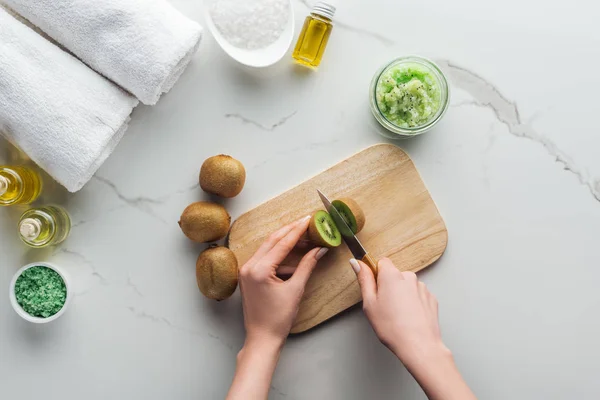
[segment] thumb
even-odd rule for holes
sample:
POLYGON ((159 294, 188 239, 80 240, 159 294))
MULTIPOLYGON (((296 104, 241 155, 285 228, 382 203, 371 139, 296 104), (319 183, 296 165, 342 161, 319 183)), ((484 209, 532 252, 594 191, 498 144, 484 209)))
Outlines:
POLYGON ((350 263, 357 276, 361 291, 363 302, 368 303, 374 300, 376 296, 377 291, 377 287, 375 279, 371 270, 366 264, 361 261, 355 259, 351 259, 350 263))
POLYGON ((329 248, 314 248, 306 254, 301 260, 296 270, 292 276, 289 280, 295 285, 299 286, 303 290, 309 279, 317 264, 318 260, 324 256, 327 252, 329 248))

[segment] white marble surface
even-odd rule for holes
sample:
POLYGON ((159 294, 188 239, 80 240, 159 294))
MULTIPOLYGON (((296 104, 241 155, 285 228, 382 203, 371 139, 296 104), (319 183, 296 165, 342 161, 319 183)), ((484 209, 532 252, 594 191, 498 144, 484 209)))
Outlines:
MULTIPOLYGON (((75 223, 71 237, 63 246, 49 251, 29 251, 18 242, 14 226, 19 210, 0 209, 0 299, 0 397, 4 399, 222 399, 226 393, 244 335, 239 293, 219 304, 202 298, 195 284, 194 263, 203 246, 188 242, 175 223, 186 204, 206 197, 195 184, 202 160, 220 152, 240 158, 248 169, 248 181, 242 196, 225 202, 234 217, 371 144, 383 142, 368 107, 367 90, 372 75, 381 64, 401 54, 416 53, 438 60, 452 81, 452 107, 437 129, 421 137, 397 143, 412 156, 447 223, 451 240, 444 258, 420 275, 440 300, 442 332, 469 384, 481 399, 599 399, 600 346, 598 241, 600 237, 600 130, 597 123, 600 61, 599 7, 594 1, 576 0, 565 3, 507 0, 501 2, 422 0, 347 0, 339 5, 338 20, 321 69, 315 73, 295 69, 288 57, 269 70, 248 70, 231 61, 207 34, 195 60, 172 91, 154 107, 136 108, 130 130, 113 155, 80 193, 69 195, 59 188, 47 191, 45 201, 57 201, 68 208, 75 223), (46 326, 32 326, 18 317, 8 304, 8 281, 19 267, 32 260, 51 260, 65 267, 71 275, 77 295, 64 317, 46 326)), ((424 399, 424 394, 397 360, 377 340, 359 308, 353 310, 317 329, 288 341, 274 378, 270 399, 424 399)), ((176 0, 173 4, 191 17, 202 22, 202 5, 199 1, 176 0)), ((293 0, 298 25, 308 12, 304 2, 293 0)), ((5 163, 11 159, 9 146, 1 143, 2 159, 5 163)))

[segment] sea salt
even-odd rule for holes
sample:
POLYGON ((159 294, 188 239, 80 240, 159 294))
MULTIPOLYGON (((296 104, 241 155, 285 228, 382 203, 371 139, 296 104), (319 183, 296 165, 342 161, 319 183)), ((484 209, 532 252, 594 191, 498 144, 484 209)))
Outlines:
POLYGON ((290 15, 290 6, 288 0, 213 0, 210 9, 210 14, 216 27, 226 40, 236 47, 250 50, 264 48, 275 42, 282 34, 288 22, 290 15))
POLYGON ((59 274, 52 269, 42 266, 35 266, 25 270, 17 279, 15 285, 14 290, 17 301, 24 311, 34 317, 47 318, 59 312, 65 304, 67 294, 65 282, 59 274))

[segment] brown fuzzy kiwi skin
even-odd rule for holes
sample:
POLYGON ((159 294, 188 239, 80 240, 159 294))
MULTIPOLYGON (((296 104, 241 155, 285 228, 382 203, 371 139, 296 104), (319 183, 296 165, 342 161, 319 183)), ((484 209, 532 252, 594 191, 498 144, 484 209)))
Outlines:
POLYGON ((308 229, 308 238, 311 242, 317 246, 322 247, 326 247, 331 248, 336 247, 328 243, 323 239, 318 231, 316 219, 316 215, 319 210, 312 214, 308 229))
POLYGON ((201 253, 198 258, 196 264, 196 277, 198 287, 202 294, 211 299, 220 301, 230 297, 236 290, 238 283, 238 262, 234 253, 229 249, 225 247, 213 245, 201 253))
POLYGON ((211 157, 205 160, 201 167, 199 178, 199 182, 202 189, 207 192, 226 198, 231 198, 237 196, 242 190, 244 186, 246 178, 246 172, 242 163, 231 156, 221 154, 216 156, 211 157))
POLYGON ((364 228, 366 222, 366 218, 364 213, 362 209, 354 199, 348 198, 340 198, 338 200, 346 204, 353 214, 356 220, 357 224, 357 234, 364 228))
POLYGON ((203 243, 216 241, 221 239, 227 235, 231 221, 231 217, 225 208, 220 204, 209 202, 195 202, 186 207, 178 222, 184 234, 193 241, 203 243))

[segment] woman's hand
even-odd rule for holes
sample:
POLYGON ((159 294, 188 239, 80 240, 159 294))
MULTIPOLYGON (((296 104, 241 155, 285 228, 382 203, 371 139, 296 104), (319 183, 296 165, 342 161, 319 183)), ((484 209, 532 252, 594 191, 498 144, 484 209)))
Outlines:
MULTIPOLYGON (((359 264, 358 276, 363 298, 363 309, 380 340, 404 362, 409 362, 420 354, 432 352, 448 352, 442 341, 438 319, 438 304, 436 298, 429 292, 424 283, 418 281, 415 272, 400 272, 388 258, 382 258, 378 264, 379 270, 376 282, 369 268, 359 264)), ((351 263, 356 268, 354 259, 351 263)))
POLYGON ((450 352, 442 341, 438 319, 438 304, 436 299, 429 291, 424 283, 418 281, 414 272, 400 272, 388 258, 382 258, 378 264, 378 275, 376 281, 368 265, 354 259, 349 262, 357 274, 363 298, 363 309, 379 339, 399 358, 423 388, 430 400, 439 400, 458 399, 463 400, 476 399, 460 375, 450 352))
POLYGON ((244 317, 247 337, 247 341, 262 340, 273 341, 283 344, 289 333, 298 311, 300 301, 303 295, 306 284, 319 259, 327 252, 328 248, 315 248, 309 251, 302 259, 290 279, 284 281, 277 276, 277 271, 279 266, 294 248, 308 227, 310 215, 282 228, 271 235, 262 245, 248 262, 240 268, 240 284, 243 302, 244 317))
POLYGON ((238 362, 233 382, 227 397, 228 400, 247 399, 266 399, 269 391, 271 379, 277 363, 281 349, 292 327, 307 282, 319 259, 327 252, 327 248, 314 248, 304 255, 290 279, 284 281, 277 276, 279 266, 293 249, 307 229, 310 220, 310 216, 284 227, 272 234, 262 245, 248 262, 240 268, 240 285, 242 296, 246 337, 246 341, 238 356, 238 362))

